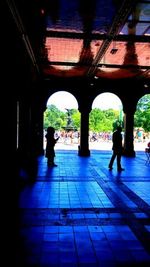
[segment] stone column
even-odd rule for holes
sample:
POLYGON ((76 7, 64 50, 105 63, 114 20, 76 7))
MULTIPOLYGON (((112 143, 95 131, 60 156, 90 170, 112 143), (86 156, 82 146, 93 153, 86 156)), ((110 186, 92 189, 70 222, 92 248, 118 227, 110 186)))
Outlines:
POLYGON ((80 109, 81 114, 80 131, 80 144, 78 148, 78 155, 81 156, 88 156, 90 155, 89 144, 89 116, 90 110, 88 108, 84 107, 85 108, 80 109))
POLYGON ((36 131, 35 135, 36 133, 37 149, 37 155, 44 155, 43 140, 43 119, 44 113, 43 108, 40 108, 37 112, 38 118, 37 116, 35 126, 36 131))
POLYGON ((132 110, 131 107, 129 107, 124 110, 124 131, 125 129, 124 138, 124 155, 130 157, 135 157, 134 144, 134 138, 133 134, 134 126, 134 116, 135 110, 132 106, 132 110))
POLYGON ((44 154, 43 143, 43 119, 45 108, 41 102, 37 99, 34 100, 34 105, 32 102, 31 111, 31 120, 30 124, 31 132, 31 145, 32 151, 34 151, 35 156, 43 155, 44 154))

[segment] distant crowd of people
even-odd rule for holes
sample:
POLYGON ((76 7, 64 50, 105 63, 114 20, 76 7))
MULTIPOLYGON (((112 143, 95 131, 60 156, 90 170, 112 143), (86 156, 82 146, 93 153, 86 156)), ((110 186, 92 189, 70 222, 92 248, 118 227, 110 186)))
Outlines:
MULTIPOLYGON (((63 130, 65 131, 55 131, 54 135, 56 139, 58 136, 59 138, 59 143, 68 144, 79 144, 80 142, 80 132, 78 131, 67 131, 63 130)), ((89 134, 89 142, 112 142, 112 136, 113 132, 101 132, 97 133, 97 132, 90 131, 89 134)), ((147 142, 150 138, 150 133, 146 133, 141 129, 136 129, 134 132, 134 142, 147 142)), ((122 137, 124 141, 124 132, 122 132, 122 137)), ((44 140, 45 138, 45 132, 44 134, 44 140)))
POLYGON ((134 133, 134 141, 137 142, 148 142, 146 141, 150 139, 150 133, 145 133, 143 129, 141 128, 139 128, 135 130, 134 133))
MULTIPOLYGON (((112 155, 110 159, 108 167, 110 171, 113 169, 113 165, 116 158, 117 162, 117 167, 118 171, 123 171, 124 169, 121 164, 121 159, 123 152, 123 146, 124 134, 122 131, 122 127, 118 126, 116 130, 112 133, 110 132, 106 132, 98 133, 90 132, 89 137, 89 141, 91 142, 100 141, 98 140, 107 141, 111 141, 112 143, 112 155)), ((78 131, 56 131, 56 133, 54 128, 50 126, 50 127, 47 128, 47 132, 45 133, 44 137, 46 140, 45 156, 47 159, 47 164, 52 167, 57 166, 54 161, 55 156, 55 152, 54 148, 56 143, 60 140, 60 142, 67 143, 69 139, 71 144, 72 143, 73 143, 75 139, 77 144, 78 143, 79 145, 79 141, 80 135, 78 131)), ((144 133, 142 130, 138 129, 137 130, 134 136, 134 141, 136 137, 138 141, 142 142, 146 142, 147 138, 149 138, 150 136, 148 135, 144 137, 144 133)), ((148 146, 149 148, 150 143, 149 141, 148 146)))
MULTIPOLYGON (((49 167, 53 167, 57 166, 57 165, 54 160, 55 158, 55 152, 54 148, 56 143, 57 143, 60 138, 66 139, 67 138, 73 138, 73 133, 75 138, 79 139, 79 134, 80 133, 71 131, 72 132, 61 132, 59 133, 54 131, 56 130, 52 127, 48 127, 45 135, 46 141, 45 157, 47 158, 47 163, 49 167)), ((124 170, 121 165, 121 157, 123 148, 122 137, 122 129, 121 127, 117 127, 116 131, 112 134, 112 141, 113 145, 112 147, 113 153, 109 163, 109 170, 112 170, 113 168, 113 164, 116 157, 117 159, 117 165, 118 171, 120 171, 124 170)), ((110 138, 110 136, 108 135, 103 135, 106 141, 106 139, 110 138)), ((93 134, 91 137, 92 138, 93 134)))

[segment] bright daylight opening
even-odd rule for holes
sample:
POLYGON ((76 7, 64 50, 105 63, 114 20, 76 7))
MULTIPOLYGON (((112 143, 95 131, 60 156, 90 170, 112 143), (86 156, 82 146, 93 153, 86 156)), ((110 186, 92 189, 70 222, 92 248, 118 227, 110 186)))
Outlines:
POLYGON ((103 150, 111 150, 112 146, 112 134, 116 127, 119 125, 123 126, 123 109, 121 100, 115 94, 109 93, 102 93, 97 96, 94 100, 92 106, 92 110, 90 114, 89 121, 89 129, 90 127, 89 136, 89 147, 90 149, 103 150))
POLYGON ((122 107, 122 103, 120 99, 115 94, 111 93, 103 93, 99 95, 98 95, 93 102, 92 106, 92 110, 94 108, 98 108, 102 110, 112 109, 116 110, 120 110, 122 107))
MULTIPOLYGON (((44 114, 44 148, 45 146, 45 136, 46 130, 48 126, 52 126, 55 128, 56 134, 60 136, 58 143, 56 145, 56 149, 72 150, 73 149, 78 150, 78 146, 80 143, 80 113, 78 110, 78 103, 75 97, 71 93, 64 91, 60 91, 51 95, 47 102, 47 108, 44 114)), ((123 128, 122 134, 124 135, 124 119, 123 106, 121 101, 118 96, 112 93, 102 93, 97 96, 94 100, 92 105, 92 109, 89 115, 89 149, 104 150, 112 150, 112 134, 116 127, 116 126, 121 125, 123 128)), ((150 136, 149 135, 148 123, 144 124, 146 120, 144 116, 148 116, 149 113, 146 107, 150 106, 149 105, 150 99, 149 100, 150 95, 146 95, 145 97, 140 100, 137 105, 137 110, 135 114, 134 137, 134 150, 145 150, 145 141, 149 140, 150 136), (142 134, 141 140, 137 138, 137 134, 142 134)))
POLYGON ((47 102, 47 106, 52 104, 56 106, 59 110, 64 111, 65 111, 66 107, 68 109, 78 109, 78 104, 76 99, 71 93, 64 91, 59 91, 61 92, 57 92, 51 95, 47 102))
POLYGON ((134 144, 135 148, 138 147, 138 150, 145 150, 145 149, 150 141, 150 94, 145 94, 144 96, 140 98, 138 102, 136 107, 136 111, 134 115, 134 144))
POLYGON ((60 91, 51 95, 47 102, 47 108, 44 114, 44 149, 45 147, 45 136, 47 128, 50 126, 54 127, 56 136, 59 136, 59 140, 56 144, 55 149, 62 149, 67 150, 78 149, 79 141, 79 137, 80 117, 80 113, 78 110, 78 103, 76 99, 71 93, 64 91, 60 91))

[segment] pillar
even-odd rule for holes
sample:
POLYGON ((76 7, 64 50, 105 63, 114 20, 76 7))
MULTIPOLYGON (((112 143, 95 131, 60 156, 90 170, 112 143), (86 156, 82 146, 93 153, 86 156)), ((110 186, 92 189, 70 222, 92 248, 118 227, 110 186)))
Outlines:
POLYGON ((44 155, 43 142, 43 115, 44 111, 43 111, 42 107, 38 106, 40 107, 37 109, 35 109, 36 113, 36 115, 32 123, 32 128, 34 125, 34 129, 33 130, 35 139, 33 141, 35 142, 36 148, 36 152, 37 156, 40 155, 44 155))
POLYGON ((83 107, 80 111, 81 113, 80 130, 80 144, 78 148, 78 155, 81 156, 90 156, 89 143, 89 114, 90 112, 88 108, 84 107, 84 110, 83 107))
POLYGON ((134 144, 134 137, 133 133, 134 129, 134 116, 135 110, 132 108, 132 110, 131 107, 130 107, 124 111, 124 131, 125 129, 124 138, 124 155, 130 157, 135 157, 134 144))

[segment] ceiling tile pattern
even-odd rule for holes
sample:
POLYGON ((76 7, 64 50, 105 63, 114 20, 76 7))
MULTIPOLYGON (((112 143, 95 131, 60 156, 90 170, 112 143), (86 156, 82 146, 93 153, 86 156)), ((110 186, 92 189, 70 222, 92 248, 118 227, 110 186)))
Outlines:
POLYGON ((29 2, 24 0, 8 0, 9 6, 14 15, 17 25, 24 36, 28 36, 35 59, 44 78, 53 77, 74 77, 83 76, 115 79, 137 77, 146 78, 150 79, 150 0, 58 0, 30 0, 29 2))

